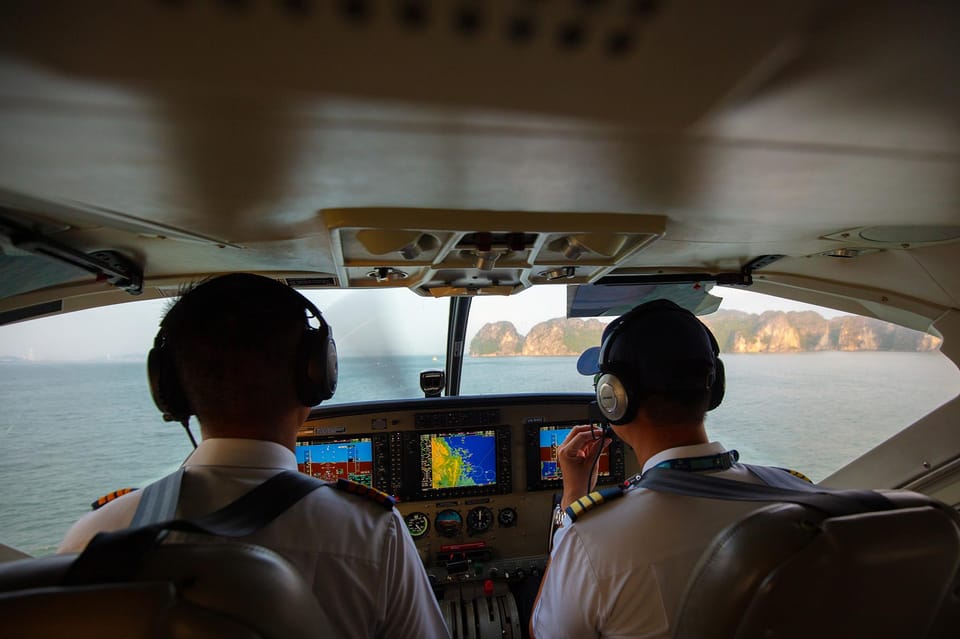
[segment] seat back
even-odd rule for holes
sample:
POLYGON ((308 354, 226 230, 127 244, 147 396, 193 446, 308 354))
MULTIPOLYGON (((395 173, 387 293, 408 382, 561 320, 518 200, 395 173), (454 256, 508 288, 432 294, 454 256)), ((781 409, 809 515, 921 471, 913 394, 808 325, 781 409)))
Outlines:
POLYGON ((62 555, 14 561, 0 565, 0 615, 5 636, 29 638, 52 637, 77 638, 115 636, 142 638, 235 637, 240 638, 327 637, 329 622, 309 585, 286 560, 264 547, 235 543, 211 544, 165 544, 147 552, 132 579, 122 582, 61 585, 76 555, 62 555))
POLYGON ((722 531, 699 559, 681 603, 674 638, 688 639, 775 637, 779 638, 838 637, 956 637, 960 626, 960 521, 955 510, 917 493, 889 492, 884 494, 898 505, 898 509, 830 517, 811 507, 797 504, 773 504, 752 512, 722 531))

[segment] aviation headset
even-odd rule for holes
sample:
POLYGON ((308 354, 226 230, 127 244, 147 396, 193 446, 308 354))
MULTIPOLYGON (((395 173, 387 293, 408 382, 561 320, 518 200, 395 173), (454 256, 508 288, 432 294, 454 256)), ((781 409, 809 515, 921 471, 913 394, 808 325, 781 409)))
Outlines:
MULTIPOLYGON (((664 313, 681 314, 694 319, 708 339, 712 353, 712 370, 702 389, 711 391, 707 410, 712 410, 721 404, 725 390, 725 377, 723 364, 719 357, 719 347, 711 331, 690 312, 672 303, 655 301, 637 307, 615 320, 601 345, 598 357, 600 374, 595 386, 598 407, 604 418, 614 425, 626 424, 634 419, 642 398, 643 389, 668 391, 697 390, 689 384, 663 386, 656 384, 653 373, 643 374, 643 353, 637 353, 637 361, 634 365, 612 359, 613 344, 626 332, 625 328, 652 313, 664 313)), ((682 345, 677 344, 677 357, 683 357, 682 345)), ((677 321, 688 321, 682 317, 677 321)))
MULTIPOLYGON (((305 312, 304 330, 297 348, 295 379, 298 400, 305 406, 313 406, 333 396, 337 386, 338 372, 337 352, 331 329, 313 303, 290 287, 271 279, 249 274, 230 274, 202 284, 186 295, 195 294, 204 287, 221 280, 232 278, 241 286, 244 282, 237 278, 255 278, 272 282, 284 289, 287 293, 305 312), (320 327, 314 328, 305 322, 312 316, 317 319, 320 327)), ((163 414, 165 420, 185 423, 194 412, 181 384, 176 368, 171 345, 172 337, 162 323, 148 357, 147 365, 151 392, 154 402, 163 414)), ((167 315, 168 319, 176 306, 167 315)))

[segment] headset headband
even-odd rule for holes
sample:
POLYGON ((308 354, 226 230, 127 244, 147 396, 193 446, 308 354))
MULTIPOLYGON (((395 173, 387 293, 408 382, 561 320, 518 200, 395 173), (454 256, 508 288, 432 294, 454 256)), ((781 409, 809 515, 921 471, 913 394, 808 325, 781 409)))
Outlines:
POLYGON ((170 320, 178 317, 178 306, 192 295, 202 294, 203 286, 243 285, 243 279, 247 279, 252 285, 262 286, 265 280, 283 288, 291 301, 304 311, 303 335, 297 347, 295 376, 297 397, 303 405, 311 407, 332 396, 337 386, 338 372, 337 352, 331 329, 316 306, 299 292, 278 281, 251 274, 238 273, 219 277, 201 284, 195 289, 185 294, 166 315, 154 340, 154 346, 148 356, 148 373, 153 399, 167 420, 185 422, 194 412, 180 382, 171 347, 171 339, 170 320), (316 318, 319 328, 310 327, 309 316, 316 318))
POLYGON ((663 370, 662 361, 657 363, 661 366, 650 366, 652 357, 648 357, 643 353, 636 353, 629 360, 622 357, 613 360, 613 348, 634 322, 644 319, 655 313, 667 313, 680 316, 679 322, 689 322, 689 318, 695 321, 699 331, 692 334, 681 324, 673 324, 669 330, 672 335, 655 336, 649 341, 659 347, 665 344, 671 339, 669 356, 670 360, 701 360, 710 364, 712 369, 705 388, 711 386, 715 378, 719 348, 715 338, 710 330, 691 312, 667 300, 656 300, 636 307, 613 321, 606 330, 607 334, 602 341, 598 355, 598 365, 601 373, 614 372, 624 373, 638 372, 642 382, 648 387, 663 390, 695 390, 688 385, 678 388, 660 388, 649 383, 653 379, 663 379, 663 370), (704 336, 708 339, 710 347, 709 352, 699 347, 697 339, 704 336))

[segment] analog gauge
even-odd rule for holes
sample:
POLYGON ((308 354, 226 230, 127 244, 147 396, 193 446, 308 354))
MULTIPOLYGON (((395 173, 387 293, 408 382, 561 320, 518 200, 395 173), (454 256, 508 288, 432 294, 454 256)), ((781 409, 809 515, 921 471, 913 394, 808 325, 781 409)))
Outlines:
POLYGON ((468 529, 473 533, 482 533, 487 531, 493 526, 494 518, 492 510, 485 506, 480 506, 471 510, 467 515, 466 521, 468 529))
POLYGON ((411 535, 415 540, 425 535, 429 529, 429 518, 425 513, 419 512, 414 512, 407 515, 404 520, 411 535))
POLYGON ((509 507, 499 510, 498 521, 501 527, 511 527, 515 525, 517 521, 517 513, 515 509, 511 507, 509 507))
POLYGON ((458 511, 450 509, 445 509, 437 514, 435 521, 435 526, 439 534, 448 537, 452 537, 458 535, 462 529, 463 519, 458 511))

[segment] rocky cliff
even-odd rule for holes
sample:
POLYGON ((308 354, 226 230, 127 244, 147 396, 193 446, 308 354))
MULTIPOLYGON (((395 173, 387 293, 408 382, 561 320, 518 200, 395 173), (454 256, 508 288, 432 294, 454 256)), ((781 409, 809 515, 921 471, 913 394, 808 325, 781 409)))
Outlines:
POLYGON ((939 348, 940 340, 930 335, 877 320, 858 316, 842 316, 828 320, 811 311, 797 312, 768 311, 758 316, 738 311, 719 311, 701 319, 710 327, 717 339, 722 352, 735 353, 770 353, 820 351, 930 351, 939 348))
POLYGON ((585 320, 577 318, 558 318, 536 324, 523 340, 521 354, 525 356, 545 356, 578 355, 588 347, 598 344, 605 324, 596 319, 585 320))
MULTIPOLYGON (((940 340, 930 335, 872 319, 855 316, 843 316, 828 320, 813 311, 795 312, 769 311, 759 315, 736 311, 720 311, 701 318, 714 332, 723 353, 774 353, 818 351, 926 351, 939 349, 940 340)), ((605 324, 596 319, 556 318, 535 325, 526 336, 520 335, 511 321, 485 324, 471 342, 469 351, 471 356, 564 356, 577 355, 587 347, 599 344, 605 324)))
POLYGON ((509 355, 520 355, 523 339, 511 322, 498 322, 485 324, 471 341, 470 346, 470 355, 477 357, 502 356, 509 355))

